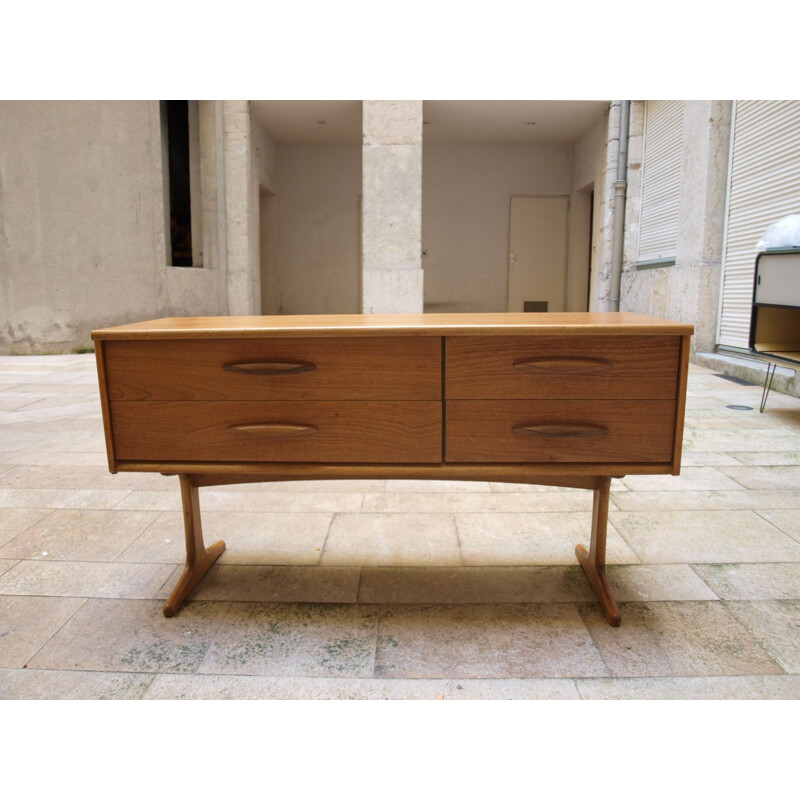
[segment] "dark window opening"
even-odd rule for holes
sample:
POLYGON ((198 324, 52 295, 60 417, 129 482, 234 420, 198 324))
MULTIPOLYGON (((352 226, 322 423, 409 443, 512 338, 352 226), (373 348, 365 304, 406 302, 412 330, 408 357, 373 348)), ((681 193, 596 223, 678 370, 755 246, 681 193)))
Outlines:
POLYGON ((171 248, 171 266, 193 267, 190 174, 189 134, 189 100, 169 100, 164 102, 166 118, 168 149, 169 217, 171 248))

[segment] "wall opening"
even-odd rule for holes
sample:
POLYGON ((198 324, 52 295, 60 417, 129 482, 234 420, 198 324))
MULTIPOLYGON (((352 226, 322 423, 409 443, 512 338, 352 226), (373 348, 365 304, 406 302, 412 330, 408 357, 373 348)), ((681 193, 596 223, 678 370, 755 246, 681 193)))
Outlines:
MULTIPOLYGON (((549 311, 584 308, 587 276, 584 268, 574 272, 573 238, 587 235, 572 222, 574 143, 606 110, 607 103, 527 101, 425 101, 423 105, 423 176, 422 239, 425 312, 501 312, 509 309, 509 276, 513 282, 511 307, 523 311, 526 303, 546 303, 549 311), (544 211, 538 216, 541 238, 551 250, 549 264, 531 268, 528 282, 519 262, 510 269, 510 240, 512 198, 541 197, 540 205, 567 206, 558 211, 558 230, 547 227, 544 211), (579 287, 576 276, 583 274, 579 287)), ((514 233, 525 234, 524 226, 514 233)))
POLYGON ((199 198, 199 133, 197 101, 179 100, 161 101, 162 144, 165 208, 168 265, 178 267, 192 267, 202 265, 199 198))
POLYGON ((360 101, 251 101, 254 128, 274 147, 273 187, 277 187, 277 194, 259 189, 261 302, 263 314, 331 314, 357 313, 359 309, 360 253, 360 198, 362 187, 362 110, 360 101))

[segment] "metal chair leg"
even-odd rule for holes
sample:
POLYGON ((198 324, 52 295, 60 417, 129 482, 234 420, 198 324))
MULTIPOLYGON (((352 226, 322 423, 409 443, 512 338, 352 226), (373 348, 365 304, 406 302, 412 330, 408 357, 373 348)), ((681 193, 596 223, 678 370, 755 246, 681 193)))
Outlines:
POLYGON ((763 413, 766 406, 767 399, 769 394, 776 367, 776 364, 772 363, 768 363, 764 386, 762 392, 762 396, 760 408, 760 412, 763 413))

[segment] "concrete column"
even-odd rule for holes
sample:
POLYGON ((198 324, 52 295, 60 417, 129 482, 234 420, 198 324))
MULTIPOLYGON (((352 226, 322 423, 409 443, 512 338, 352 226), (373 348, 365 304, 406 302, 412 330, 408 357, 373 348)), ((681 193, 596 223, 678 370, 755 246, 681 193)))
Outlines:
POLYGON ((707 264, 720 265, 722 257, 723 235, 732 106, 731 101, 690 100, 685 102, 683 133, 683 160, 679 216, 679 236, 676 257, 677 265, 707 264))
POLYGON ((595 186, 595 231, 594 252, 592 262, 592 281, 589 307, 589 311, 606 311, 612 309, 612 259, 614 234, 615 188, 618 156, 620 113, 620 102, 615 100, 610 107, 607 119, 604 165, 602 176, 595 186))
POLYGON ((421 264, 422 140, 422 101, 363 101, 362 215, 362 254, 361 309, 363 313, 421 313, 423 309, 423 276, 421 264))
POLYGON ((223 101, 224 173, 225 199, 225 237, 227 245, 227 315, 248 315, 257 313, 260 306, 258 278, 256 261, 257 247, 257 218, 253 200, 252 136, 248 101, 223 101))
POLYGON ((679 232, 675 266, 671 273, 670 314, 675 319, 690 319, 695 326, 694 349, 701 351, 711 351, 715 346, 725 219, 732 101, 692 100, 685 102, 683 134, 683 162, 678 224, 679 232))
POLYGON ((722 249, 731 118, 731 101, 693 100, 684 103, 682 137, 683 143, 675 265, 651 269, 637 269, 635 264, 639 233, 641 182, 642 142, 644 103, 635 103, 632 112, 632 136, 629 142, 629 197, 626 218, 625 270, 623 274, 623 309, 688 322, 695 326, 695 334, 692 338, 692 352, 713 351, 715 342, 722 249))

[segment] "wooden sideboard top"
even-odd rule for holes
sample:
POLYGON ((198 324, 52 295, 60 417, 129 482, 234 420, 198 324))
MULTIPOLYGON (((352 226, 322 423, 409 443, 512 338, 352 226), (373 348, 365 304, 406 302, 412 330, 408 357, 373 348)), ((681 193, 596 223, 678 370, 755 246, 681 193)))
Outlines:
POLYGON ((162 318, 92 331, 93 340, 191 338, 252 338, 322 336, 367 336, 414 335, 418 336, 503 335, 630 335, 665 334, 692 335, 693 325, 625 312, 554 312, 550 313, 480 313, 369 315, 219 316, 162 318))

